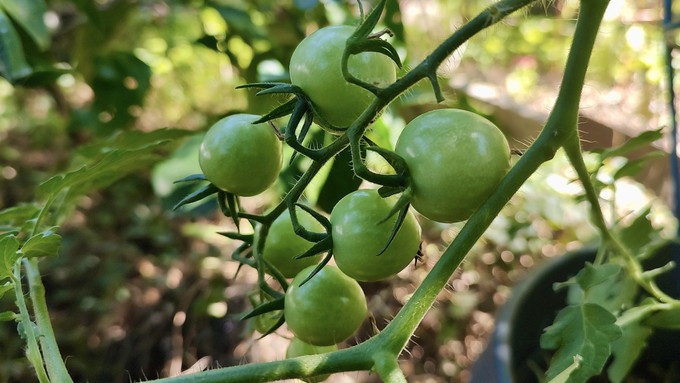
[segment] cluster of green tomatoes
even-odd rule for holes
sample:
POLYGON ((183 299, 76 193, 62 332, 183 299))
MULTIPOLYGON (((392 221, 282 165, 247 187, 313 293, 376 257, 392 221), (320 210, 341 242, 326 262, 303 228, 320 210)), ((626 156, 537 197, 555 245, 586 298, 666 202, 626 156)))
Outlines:
MULTIPOLYGON (((421 231, 416 215, 410 210, 398 220, 393 208, 397 200, 396 196, 383 198, 376 189, 361 189, 347 195, 336 204, 325 223, 304 209, 294 208, 297 222, 309 232, 324 233, 332 242, 332 254, 335 266, 328 264, 318 270, 316 266, 323 258, 320 254, 298 258, 314 245, 295 233, 289 210, 284 211, 264 230, 257 224, 254 242, 262 235, 266 235, 259 256, 266 260, 267 267, 292 280, 285 293, 283 315, 290 331, 296 336, 288 351, 288 357, 334 350, 337 344, 352 336, 367 316, 366 300, 359 282, 371 282, 390 278, 410 264, 419 251, 421 231)), ((394 151, 404 162, 408 170, 411 207, 423 217, 437 222, 456 222, 465 220, 489 197, 509 168, 510 150, 505 137, 495 125, 477 114, 457 109, 438 109, 423 114, 409 122, 400 135, 394 151)), ((205 178, 220 190, 238 196, 254 196, 268 189, 278 177, 282 162, 282 140, 273 125, 257 122, 261 116, 238 113, 220 120, 207 132, 200 148, 199 161, 205 178)), ((346 42, 355 29, 348 26, 333 26, 320 29, 302 41, 292 56, 289 69, 292 84, 300 88, 313 107, 317 118, 324 120, 331 133, 340 136, 374 100, 374 94, 357 85, 348 83, 343 75, 341 61, 346 42)), ((376 52, 362 52, 349 57, 347 68, 356 77, 374 86, 387 86, 396 80, 395 64, 384 55, 376 52)))

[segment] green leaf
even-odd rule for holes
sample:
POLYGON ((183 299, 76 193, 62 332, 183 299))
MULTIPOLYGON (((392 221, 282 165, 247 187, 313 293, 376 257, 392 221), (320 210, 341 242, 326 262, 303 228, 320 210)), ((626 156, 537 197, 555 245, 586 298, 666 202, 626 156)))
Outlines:
POLYGON ((5 225, 10 226, 21 227, 25 222, 36 218, 37 214, 39 213, 40 209, 37 205, 33 204, 23 204, 1 210, 0 211, 0 225, 5 225))
POLYGON ((49 46, 50 40, 49 32, 43 18, 47 10, 47 6, 44 0, 0 0, 0 7, 4 9, 10 17, 16 21, 32 39, 41 50, 45 50, 49 46))
POLYGON ((650 328, 642 325, 638 322, 629 322, 623 329, 623 336, 612 343, 612 353, 613 359, 612 363, 608 366, 607 373, 611 381, 615 383, 620 383, 628 374, 647 344, 647 340, 654 331, 650 328))
POLYGON ((573 362, 573 363, 564 370, 558 374, 552 379, 547 383, 568 383, 571 375, 573 371, 574 371, 580 366, 582 359, 580 356, 575 356, 573 362))
POLYGON ((648 207, 640 212, 636 218, 627 226, 619 228, 618 227, 619 237, 625 247, 634 254, 639 255, 643 253, 643 249, 653 242, 653 237, 658 235, 652 224, 650 217, 651 207, 648 207))
POLYGON ((675 330, 680 330, 680 307, 675 306, 665 310, 657 311, 648 317, 644 322, 644 324, 651 327, 664 329, 675 330))
POLYGON ((2 284, 0 284, 0 299, 6 293, 14 289, 14 285, 12 281, 7 281, 2 284))
POLYGON ((637 136, 630 139, 621 145, 621 146, 605 150, 600 155, 602 160, 610 157, 621 156, 649 145, 649 144, 662 138, 663 136, 662 128, 644 132, 637 136))
POLYGON ((11 311, 6 311, 4 312, 0 312, 0 322, 8 321, 12 321, 16 319, 17 318, 17 314, 11 311))
POLYGON ((17 251, 19 248, 19 243, 17 239, 12 235, 6 236, 0 239, 0 280, 10 277, 13 273, 13 268, 15 264, 19 257, 17 251))
POLYGON ((540 342, 542 348, 556 350, 547 373, 547 378, 551 379, 572 365, 575 357, 582 357, 582 364, 570 375, 570 383, 586 382, 588 378, 597 374, 601 371, 611 352, 611 342, 621 337, 621 329, 616 323, 616 317, 601 306, 590 303, 580 305, 571 305, 566 307, 559 312, 553 324, 546 329, 541 337, 540 342))
POLYGON ((70 192, 71 197, 82 195, 94 190, 108 186, 126 175, 138 170, 147 168, 162 158, 157 153, 158 149, 169 143, 171 139, 191 133, 186 131, 170 130, 163 130, 151 133, 128 132, 118 138, 108 141, 109 145, 102 143, 89 148, 84 153, 95 158, 92 162, 65 174, 55 176, 42 183, 38 189, 39 193, 45 195, 55 194, 66 188, 73 188, 70 192))
POLYGON ((252 20, 249 13, 243 10, 230 6, 217 4, 217 2, 210 1, 208 5, 216 9, 225 21, 230 32, 235 32, 238 36, 242 37, 244 41, 252 46, 253 40, 266 38, 266 34, 262 27, 255 24, 252 20))
POLYGON ((54 256, 58 255, 58 252, 61 245, 61 236, 55 233, 51 230, 46 230, 46 231, 39 233, 28 239, 28 241, 22 246, 21 250, 25 257, 30 258, 39 257, 54 256))
POLYGON ((622 269, 621 265, 613 264, 594 265, 587 261, 584 267, 576 276, 575 279, 579 286, 585 291, 587 291, 595 286, 603 283, 615 277, 622 269))
POLYGON ((93 158, 104 155, 115 150, 134 150, 143 149, 149 146, 155 146, 162 143, 173 141, 195 133, 187 130, 181 129, 162 128, 150 132, 136 131, 120 131, 105 140, 99 140, 92 144, 79 148, 77 153, 88 158, 93 158))
POLYGON ((629 161, 614 173, 613 176, 614 179, 619 179, 623 177, 632 177, 638 175, 642 170, 648 166, 649 162, 655 159, 666 157, 668 155, 664 152, 659 150, 654 151, 650 152, 639 158, 629 161))
POLYGON ((22 45, 18 34, 10 20, 4 12, 0 9, 0 76, 4 77, 13 83, 19 79, 28 76, 32 70, 26 61, 22 45))

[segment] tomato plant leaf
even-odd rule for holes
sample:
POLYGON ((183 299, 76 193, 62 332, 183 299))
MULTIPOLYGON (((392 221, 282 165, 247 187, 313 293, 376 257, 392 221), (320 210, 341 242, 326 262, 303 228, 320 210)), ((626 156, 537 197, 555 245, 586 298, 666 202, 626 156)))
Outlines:
POLYGON ((21 249, 24 256, 28 258, 39 257, 54 256, 58 255, 58 252, 61 245, 61 236, 50 229, 37 234, 28 239, 21 249))
POLYGON ((24 0, 20 1, 12 0, 0 0, 0 8, 4 9, 8 15, 12 17, 23 29, 31 38, 41 50, 46 49, 50 42, 50 37, 48 29, 43 20, 44 15, 47 11, 47 6, 44 0, 24 0))
POLYGON ((668 309, 658 311, 649 316, 644 322, 645 325, 655 328, 659 328, 673 330, 680 330, 680 307, 674 306, 668 309))
POLYGON ((100 157, 116 150, 137 150, 146 148, 150 146, 155 146, 177 140, 195 133, 182 129, 163 128, 148 132, 144 132, 135 130, 127 131, 120 131, 104 140, 99 140, 94 143, 84 146, 78 149, 78 154, 90 159, 100 157))
POLYGON ((6 281, 2 284, 0 284, 0 299, 6 293, 14 289, 14 286, 12 281, 6 281))
POLYGON ((32 71, 26 60, 23 48, 18 34, 10 20, 4 12, 0 9, 0 76, 4 77, 12 83, 19 79, 28 76, 32 71))
POLYGON ((545 349, 552 349, 556 350, 547 373, 547 378, 551 379, 567 368, 573 363, 574 357, 578 356, 582 357, 582 364, 570 375, 570 383, 586 382, 588 378, 597 374, 601 371, 611 352, 611 342, 621 336, 621 329, 616 323, 616 317, 607 310, 597 304, 587 303, 580 305, 569 305, 559 312, 553 324, 546 328, 540 340, 541 347, 545 349))
POLYGON ((623 335, 612 343, 612 352, 613 360, 607 369, 607 373, 610 379, 613 383, 620 383, 628 374, 647 344, 647 340, 653 332, 651 328, 640 324, 638 321, 628 323, 623 329, 623 335))
POLYGON ((663 136, 662 128, 654 130, 646 131, 635 137, 631 138, 621 145, 617 147, 605 150, 600 153, 601 160, 612 157, 624 155, 649 145, 649 144, 662 138, 663 136))
POLYGON ((587 262, 582 270, 576 275, 575 280, 584 291, 587 291, 593 287, 603 283, 613 278, 621 272, 622 268, 620 265, 614 264, 593 265, 591 262, 587 262))
POLYGON ((649 206, 645 209, 643 209, 631 223, 618 229, 620 239, 625 247, 632 253, 637 255, 641 254, 643 249, 653 242, 653 237, 659 234, 655 234, 655 230, 649 217, 652 208, 649 206))
POLYGON ((644 168, 648 166, 649 162, 655 159, 666 157, 667 155, 666 153, 660 150, 656 150, 646 154, 639 158, 634 159, 629 161, 625 164, 613 174, 613 179, 619 179, 623 177, 631 177, 636 175, 640 173, 644 168))
POLYGON ((573 358, 573 363, 558 374, 547 383, 568 383, 571 375, 573 371, 577 369, 580 366, 582 359, 579 355, 573 358))
POLYGON ((10 277, 13 273, 13 269, 14 265, 19 258, 18 250, 20 245, 18 240, 12 235, 11 235, 0 238, 0 280, 10 277))

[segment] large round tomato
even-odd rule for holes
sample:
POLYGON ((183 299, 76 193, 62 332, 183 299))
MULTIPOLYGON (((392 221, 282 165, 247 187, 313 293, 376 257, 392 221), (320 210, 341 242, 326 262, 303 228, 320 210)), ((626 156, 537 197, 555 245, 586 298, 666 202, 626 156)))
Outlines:
MULTIPOLYGON (((297 338, 293 338, 286 351, 286 358, 294 358, 300 356, 313 355, 331 352, 337 350, 337 345, 323 346, 317 346, 306 343, 297 338)), ((307 383, 319 383, 327 379, 330 376, 326 374, 325 375, 321 375, 311 378, 301 379, 307 383)))
MULTIPOLYGON (((321 260, 322 254, 300 259, 293 258, 302 254, 310 248, 314 244, 295 234, 289 212, 287 210, 276 218, 270 227, 265 242, 263 252, 263 257, 268 261, 286 278, 292 278, 303 269, 311 265, 317 264, 321 260)), ((298 210, 296 214, 300 224, 309 231, 320 232, 324 230, 323 226, 307 212, 303 210, 298 210)))
POLYGON ((285 294, 284 315, 289 328, 296 337, 309 344, 320 346, 326 346, 339 343, 352 335, 359 327, 367 315, 367 306, 364 294, 358 282, 344 274, 337 267, 326 265, 304 285, 299 286, 313 270, 315 266, 311 266, 301 271, 293 280, 285 294))
POLYGON ((217 187, 225 191, 241 196, 251 196, 261 193, 274 183, 281 169, 282 157, 282 145, 272 128, 266 123, 253 124, 260 116, 248 114, 237 114, 221 119, 210 128, 204 137, 199 150, 199 164, 206 178, 217 187))
MULTIPOLYGON (((366 108, 375 98, 373 94, 358 86, 347 82, 342 73, 341 60, 347 39, 356 28, 348 26, 331 26, 320 29, 303 40, 295 50, 291 58, 290 69, 291 82, 302 89, 322 117, 337 129, 346 129, 366 108)), ((364 52, 350 56, 348 62, 348 71, 362 81, 381 87, 388 85, 396 80, 396 71, 394 63, 387 56, 373 52, 364 52)))
POLYGON ((455 222, 467 219, 490 195, 507 172, 510 166, 510 152, 508 143, 501 131, 490 121, 474 113, 456 109, 439 109, 420 115, 407 124, 400 136, 396 145, 395 152, 405 159, 410 174, 413 191, 412 206, 424 216, 432 220, 442 222, 455 222))
POLYGON ((420 243, 420 227, 411 212, 407 214, 405 220, 393 240, 384 252, 380 253, 387 243, 397 218, 396 214, 386 221, 379 224, 387 216, 395 202, 394 198, 383 199, 376 190, 358 190, 342 198, 333 209, 330 218, 332 227, 333 255, 337 265, 345 274, 357 280, 364 281, 375 281, 387 278, 394 275, 406 267, 416 256, 420 243))

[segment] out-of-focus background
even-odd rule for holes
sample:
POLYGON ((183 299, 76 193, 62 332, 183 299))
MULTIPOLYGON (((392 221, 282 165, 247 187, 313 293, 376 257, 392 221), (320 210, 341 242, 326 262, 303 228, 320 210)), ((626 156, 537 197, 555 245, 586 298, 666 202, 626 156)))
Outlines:
MULTIPOLYGON (((0 209, 35 201, 37 186, 52 175, 77 167, 87 156, 86 146, 123 132, 179 128, 192 133, 168 147, 154 164, 82 198, 59 231, 65 240, 59 257, 41 263, 52 320, 67 367, 77 381, 118 383, 172 375, 185 371, 282 358, 290 335, 284 328, 263 339, 240 315, 251 308, 246 294, 255 289, 257 273, 244 267, 239 274, 229 254, 239 244, 215 233, 234 228, 211 201, 171 210, 187 189, 172 182, 199 171, 196 150, 202 134, 215 120, 234 112, 265 113, 286 100, 281 97, 259 96, 235 86, 258 81, 288 81, 286 67, 296 45, 306 35, 328 24, 358 24, 360 11, 355 1, 267 0, 32 0, 0 3, 0 25, 5 48, 0 83, 0 209)), ((509 297, 512 286, 537 264, 596 240, 574 174, 561 155, 539 170, 512 200, 471 253, 425 319, 401 359, 409 382, 464 382, 494 327, 494 314, 509 297)), ((428 83, 421 83, 395 101, 373 126, 371 137, 384 146, 393 145, 405 123, 422 112, 441 106, 461 107, 483 114, 499 125, 518 154, 529 145, 552 107, 575 24, 578 2, 557 0, 527 9, 482 32, 456 51, 439 71, 447 101, 437 106, 428 83)), ((654 0, 611 0, 594 52, 582 103, 584 147, 591 149, 610 147, 644 131, 669 127, 660 3, 654 0)), ((665 235, 672 236, 676 225, 666 204, 670 195, 667 140, 661 140, 627 158, 610 158, 599 173, 600 182, 612 184, 605 196, 609 217, 627 217, 650 206, 652 221, 665 235), (639 158, 634 171, 619 171, 639 158)), ((391 29, 406 70, 418 64, 441 41, 492 2, 484 0, 389 0, 383 25, 391 29)), ((462 226, 437 224, 422 219, 424 260, 388 281, 363 285, 377 329, 383 327, 409 296, 462 226)), ((23 345, 14 322, 1 322, 0 327, 0 382, 30 382, 36 380, 23 356, 23 345)), ((298 160, 285 170, 277 184, 263 195, 242 200, 246 210, 261 213, 278 200, 308 163, 298 160)), ((335 170, 328 168, 305 193, 309 203, 326 210, 335 170)), ((328 382, 370 382, 376 379, 362 372, 333 375, 328 382)), ((370 337, 375 327, 367 321, 352 343, 370 337)), ((12 308, 11 296, 0 299, 0 308, 12 308)), ((382 166, 376 158, 368 158, 378 170, 382 166)))

